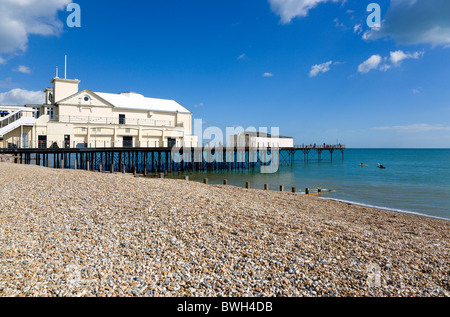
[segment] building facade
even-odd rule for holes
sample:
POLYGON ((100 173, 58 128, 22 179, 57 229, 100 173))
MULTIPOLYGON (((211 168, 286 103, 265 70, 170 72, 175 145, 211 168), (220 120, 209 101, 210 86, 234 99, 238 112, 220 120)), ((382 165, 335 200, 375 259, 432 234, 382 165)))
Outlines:
POLYGON ((23 107, 0 107, 0 141, 11 147, 47 148, 51 147, 68 148, 158 147, 171 147, 176 146, 197 147, 197 137, 192 135, 192 113, 174 100, 148 98, 138 93, 128 92, 116 94, 95 92, 88 90, 79 91, 80 80, 63 79, 56 77, 51 82, 54 87, 45 89, 45 105, 27 105, 23 107))
POLYGON ((233 136, 232 135, 230 141, 232 146, 244 148, 294 148, 294 138, 290 137, 279 136, 275 136, 265 133, 255 132, 251 132, 247 131, 233 136))

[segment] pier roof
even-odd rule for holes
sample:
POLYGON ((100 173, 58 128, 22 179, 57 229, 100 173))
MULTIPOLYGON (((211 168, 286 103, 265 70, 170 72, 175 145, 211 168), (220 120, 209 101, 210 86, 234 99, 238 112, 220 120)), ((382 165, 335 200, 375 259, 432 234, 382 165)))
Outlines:
POLYGON ((109 93, 95 92, 95 94, 117 108, 135 110, 158 111, 168 112, 191 113, 190 111, 174 100, 161 99, 144 97, 143 95, 137 93, 131 92, 116 94, 109 93))

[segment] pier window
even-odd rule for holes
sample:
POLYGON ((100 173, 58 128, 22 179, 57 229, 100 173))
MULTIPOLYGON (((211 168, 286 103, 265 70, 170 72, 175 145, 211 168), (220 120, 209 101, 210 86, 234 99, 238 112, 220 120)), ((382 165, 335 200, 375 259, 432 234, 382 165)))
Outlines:
POLYGON ((40 112, 41 108, 37 107, 38 108, 33 108, 34 111, 35 109, 35 118, 38 119, 40 118, 40 112))
POLYGON ((121 125, 125 125, 126 123, 126 115, 122 114, 120 114, 119 117, 119 124, 121 125))
POLYGON ((53 120, 54 118, 54 108, 52 107, 48 107, 47 110, 47 115, 49 115, 50 119, 53 120))
POLYGON ((24 148, 28 148, 29 146, 29 135, 27 134, 22 134, 22 147, 24 148))

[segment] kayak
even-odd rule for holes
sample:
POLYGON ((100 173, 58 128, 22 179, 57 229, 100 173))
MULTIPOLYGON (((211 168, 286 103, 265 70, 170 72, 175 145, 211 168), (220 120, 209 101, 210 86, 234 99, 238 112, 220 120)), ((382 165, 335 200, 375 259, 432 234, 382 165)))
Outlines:
POLYGON ((366 164, 362 164, 358 166, 364 167, 368 167, 368 165, 366 164))

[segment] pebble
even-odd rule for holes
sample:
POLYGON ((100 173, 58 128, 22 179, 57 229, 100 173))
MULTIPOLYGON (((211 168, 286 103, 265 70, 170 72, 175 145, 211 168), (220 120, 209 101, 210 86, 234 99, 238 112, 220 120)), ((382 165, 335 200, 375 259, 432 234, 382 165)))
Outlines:
POLYGON ((284 192, 249 190, 228 186, 206 185, 182 180, 137 178, 126 174, 105 174, 68 170, 54 170, 36 166, 0 163, 0 296, 145 296, 150 297, 173 296, 293 297, 304 296, 449 296, 450 222, 446 221, 378 210, 284 192))

